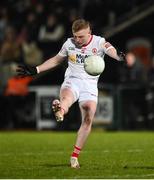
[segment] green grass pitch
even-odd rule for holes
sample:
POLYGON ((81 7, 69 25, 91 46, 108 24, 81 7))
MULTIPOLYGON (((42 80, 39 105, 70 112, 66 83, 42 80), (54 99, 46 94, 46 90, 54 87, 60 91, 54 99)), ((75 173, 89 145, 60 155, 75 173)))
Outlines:
POLYGON ((81 167, 80 169, 71 169, 69 166, 69 160, 76 137, 76 132, 59 132, 41 131, 39 132, 0 132, 0 179, 5 179, 3 178, 12 179, 16 178, 23 179, 87 179, 125 179, 125 178, 129 179, 133 178, 138 179, 145 179, 154 178, 154 132, 115 132, 93 131, 92 132, 82 152, 79 159, 81 167))

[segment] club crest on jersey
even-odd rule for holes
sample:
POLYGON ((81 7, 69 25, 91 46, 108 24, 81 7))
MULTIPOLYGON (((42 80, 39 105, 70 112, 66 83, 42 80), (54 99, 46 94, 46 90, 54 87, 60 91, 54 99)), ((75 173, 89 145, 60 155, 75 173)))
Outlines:
POLYGON ((93 48, 92 51, 93 54, 97 54, 97 49, 95 48, 93 48))

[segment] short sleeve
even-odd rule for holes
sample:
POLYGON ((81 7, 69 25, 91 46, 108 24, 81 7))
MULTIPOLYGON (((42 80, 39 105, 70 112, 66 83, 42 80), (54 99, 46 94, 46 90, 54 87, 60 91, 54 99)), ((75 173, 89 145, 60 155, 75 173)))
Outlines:
POLYGON ((64 57, 68 55, 67 47, 68 45, 68 40, 66 41, 65 42, 62 46, 58 54, 59 55, 64 57))
POLYGON ((111 44, 104 39, 106 38, 101 38, 100 42, 100 46, 104 49, 102 50, 106 53, 109 49, 115 48, 111 45, 113 44, 111 44))

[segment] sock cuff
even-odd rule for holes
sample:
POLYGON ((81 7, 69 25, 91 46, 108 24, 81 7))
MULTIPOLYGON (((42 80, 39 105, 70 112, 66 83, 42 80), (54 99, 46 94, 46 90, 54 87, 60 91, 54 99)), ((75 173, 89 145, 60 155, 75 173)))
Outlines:
POLYGON ((79 154, 78 154, 74 152, 73 152, 71 156, 71 157, 75 157, 78 158, 79 154))
POLYGON ((73 147, 79 151, 81 151, 81 148, 80 148, 76 146, 73 147))

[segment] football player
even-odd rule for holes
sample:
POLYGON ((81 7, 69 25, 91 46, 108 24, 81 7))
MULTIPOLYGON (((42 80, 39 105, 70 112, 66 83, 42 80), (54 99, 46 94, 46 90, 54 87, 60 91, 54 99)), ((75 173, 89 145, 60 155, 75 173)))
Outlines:
POLYGON ((77 134, 77 138, 70 158, 70 164, 72 168, 80 168, 79 164, 78 159, 80 153, 85 144, 89 134, 91 130, 93 119, 96 111, 98 94, 97 81, 98 83, 99 76, 92 76, 86 73, 84 69, 84 59, 91 55, 97 55, 102 57, 106 54, 115 59, 119 61, 124 60, 124 55, 122 52, 118 52, 115 47, 114 47, 108 42, 106 42, 105 38, 92 34, 91 26, 89 22, 83 19, 79 19, 74 21, 72 27, 72 31, 73 37, 67 39, 64 43, 61 49, 58 54, 45 61, 44 63, 36 67, 23 66, 19 66, 17 70, 19 75, 34 75, 53 68, 58 65, 67 58, 68 62, 68 66, 66 70, 65 75, 64 81, 61 86, 59 99, 54 100, 52 104, 52 108, 56 117, 57 121, 63 121, 65 116, 74 102, 78 101, 81 112, 82 118, 82 122, 77 134))

